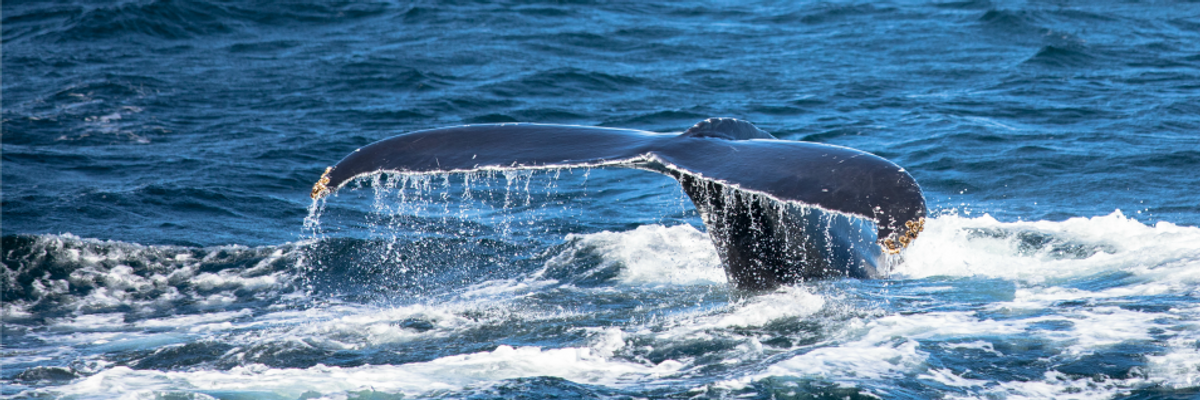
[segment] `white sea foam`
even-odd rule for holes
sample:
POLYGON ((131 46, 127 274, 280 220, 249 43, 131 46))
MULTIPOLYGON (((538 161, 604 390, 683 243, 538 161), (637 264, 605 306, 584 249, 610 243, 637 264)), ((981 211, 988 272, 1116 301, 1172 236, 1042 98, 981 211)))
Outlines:
MULTIPOLYGON (((421 303, 402 305, 385 306, 348 303, 332 304, 301 310, 282 310, 260 315, 251 320, 232 322, 240 313, 221 313, 207 317, 178 317, 169 319, 179 323, 175 330, 239 332, 254 328, 246 333, 230 334, 225 340, 244 346, 266 345, 277 347, 284 342, 327 350, 358 350, 384 345, 448 337, 487 325, 497 325, 519 321, 526 324, 538 324, 545 320, 557 320, 575 315, 576 311, 518 306, 522 295, 512 293, 512 285, 530 290, 526 285, 514 284, 510 280, 492 281, 496 288, 480 283, 475 291, 434 304, 421 303), (266 335, 261 334, 262 329, 271 333, 266 335)), ((170 322, 155 320, 137 322, 137 326, 155 325, 170 322)))
POLYGON ((495 280, 487 281, 469 286, 457 293, 457 297, 465 299, 510 298, 524 297, 544 289, 556 283, 554 280, 540 279, 536 276, 531 279, 527 278, 495 280))
POLYGON ((6 303, 0 304, 0 322, 8 323, 9 322, 24 321, 32 318, 36 315, 29 311, 23 305, 4 302, 6 303))
POLYGON ((856 336, 839 344, 817 348, 769 366, 765 371, 746 377, 723 382, 723 386, 735 388, 743 387, 751 382, 773 376, 796 376, 822 379, 852 385, 861 381, 899 379, 922 368, 929 353, 920 349, 919 340, 942 340, 983 333, 996 334, 1014 334, 1022 331, 1023 325, 975 318, 972 313, 958 312, 932 313, 908 315, 892 315, 865 322, 857 322, 858 327, 850 326, 845 330, 856 336))
POLYGON ((37 276, 29 285, 30 290, 23 299, 6 301, 5 307, 13 317, 25 314, 24 308, 44 298, 55 298, 61 307, 79 314, 104 313, 120 310, 146 312, 173 308, 178 301, 196 300, 193 305, 201 308, 222 306, 236 299, 235 291, 271 292, 279 289, 290 280, 288 270, 271 271, 272 265, 282 258, 293 256, 294 247, 290 244, 271 249, 239 246, 222 246, 202 249, 168 246, 146 246, 129 243, 80 238, 70 234, 57 235, 40 235, 27 250, 26 262, 15 267, 19 273, 31 273, 37 276), (244 260, 260 258, 254 265, 243 268, 229 267, 216 272, 198 272, 204 263, 223 264, 225 258, 244 260), (38 273, 36 269, 45 268, 46 259, 71 268, 65 279, 52 277, 49 273, 38 273), (200 260, 192 256, 192 251, 204 254, 200 260))
POLYGON ((544 349, 533 347, 511 347, 502 345, 492 351, 444 357, 426 362, 397 365, 372 365, 349 368, 320 365, 303 369, 277 369, 255 364, 224 371, 206 371, 168 372, 115 367, 65 386, 49 389, 56 395, 104 398, 137 398, 163 392, 264 392, 289 398, 315 393, 327 395, 357 390, 370 390, 411 395, 464 388, 477 384, 524 377, 550 376, 591 384, 619 387, 675 374, 682 365, 669 359, 654 366, 607 358, 587 347, 544 349))
POLYGON ((1088 378, 1072 378, 1050 370, 1042 382, 997 382, 997 387, 983 393, 1001 393, 1010 398, 1091 398, 1111 396, 1140 384, 1155 383, 1172 389, 1200 386, 1200 356, 1195 345, 1200 338, 1194 322, 1200 319, 1195 310, 1141 311, 1118 306, 1135 298, 1168 295, 1195 295, 1200 288, 1200 228, 1177 226, 1163 221, 1149 226, 1126 217, 1118 211, 1104 217, 1074 218, 1061 222, 1046 221, 1003 223, 986 216, 971 219, 954 216, 935 218, 927 223, 927 231, 906 255, 907 262, 898 269, 897 276, 916 278, 935 276, 980 276, 1014 280, 1018 285, 1012 301, 991 303, 985 309, 1006 313, 1027 313, 1037 316, 1010 320, 1012 329, 1027 329, 1037 323, 1057 322, 1066 329, 1029 331, 1025 337, 1055 342, 1067 359, 1105 352, 1105 348, 1124 343, 1152 343, 1156 333, 1170 332, 1170 350, 1162 355, 1147 355, 1147 378, 1111 379, 1106 383, 1097 383, 1088 378), (1120 280, 1120 284, 1103 285, 1097 289, 1057 286, 1078 279, 1120 280), (1054 247, 1084 251, 1065 255, 1055 253, 1054 247), (1033 247, 1021 235, 1032 236, 1033 247))
POLYGON ((309 317, 310 323, 295 327, 286 334, 300 340, 309 340, 316 338, 342 349, 354 349, 388 343, 396 343, 408 341, 421 337, 444 336, 478 323, 461 316, 462 308, 455 305, 433 306, 417 304, 413 305, 380 309, 373 307, 356 307, 352 310, 344 309, 315 320, 309 317), (404 326, 404 322, 415 320, 428 325, 419 330, 404 326))
POLYGON ((928 220, 924 234, 905 252, 905 262, 893 270, 893 276, 903 278, 922 278, 934 276, 982 276, 1009 279, 1035 284, 1111 271, 1123 271, 1176 282, 1176 289, 1184 289, 1200 281, 1200 274, 1193 267, 1200 264, 1200 228, 1178 226, 1165 222, 1147 226, 1116 211, 1110 215, 1088 218, 1072 218, 1065 221, 1000 222, 989 216, 970 218, 958 216, 942 216, 928 220))
POLYGON ((642 330, 636 334, 652 337, 660 343, 706 340, 719 336, 742 341, 746 351, 737 352, 736 358, 756 357, 762 354, 762 345, 755 338, 729 332, 729 328, 754 328, 764 326, 771 322, 789 318, 804 318, 812 315, 821 310, 826 304, 825 298, 801 287, 787 287, 768 294, 753 297, 747 300, 733 303, 722 309, 712 311, 698 310, 693 313, 672 316, 665 321, 662 327, 652 330, 642 330))
POLYGON ((944 347, 955 349, 974 349, 979 350, 999 356, 1004 356, 1004 354, 994 349, 993 343, 979 340, 980 341, 975 341, 949 344, 944 347))
POLYGON ((1021 380, 992 382, 992 385, 971 396, 958 396, 955 398, 987 399, 994 398, 1001 398, 1018 400, 1033 399, 1047 399, 1084 400, 1112 398, 1117 395, 1129 392, 1129 388, 1136 382, 1132 380, 1115 380, 1097 381, 1093 378, 1087 377, 1083 378, 1075 377, 1056 371, 1051 370, 1045 373, 1042 380, 1021 380))
POLYGON ((721 284, 727 281, 714 247, 707 236, 690 225, 667 227, 660 225, 643 225, 631 231, 613 232, 606 231, 592 234, 569 234, 566 239, 572 242, 571 247, 548 262, 548 265, 570 263, 579 251, 590 251, 598 253, 604 260, 597 268, 602 269, 617 265, 621 265, 618 281, 627 285, 648 285, 671 284, 676 285, 721 284))
MULTIPOLYGON (((871 386, 892 380, 913 376, 951 386, 968 387, 988 396, 1002 395, 1011 398, 1090 398, 1111 396, 1135 385, 1139 379, 1111 379, 1107 384, 1095 384, 1092 378, 1077 378, 1051 371, 1044 381, 1001 381, 970 379, 948 370, 931 368, 926 362, 930 350, 922 348, 921 342, 945 343, 949 341, 976 338, 996 338, 988 340, 1003 340, 1014 337, 1044 341, 1061 350, 1058 357, 1067 360, 1089 355, 1116 344, 1148 342, 1152 337, 1149 330, 1168 327, 1163 319, 1177 320, 1168 314, 1133 311, 1115 307, 1095 307, 1021 319, 994 320, 981 318, 974 312, 937 312, 887 316, 863 322, 858 329, 851 324, 845 331, 851 336, 840 343, 815 349, 771 365, 761 372, 722 382, 719 386, 736 389, 771 376, 805 377, 827 380, 853 386, 865 384, 871 386), (1062 330, 1031 330, 1037 322, 1067 321, 1071 328, 1062 330)), ((1173 339, 1174 349, 1166 355, 1148 357, 1151 365, 1151 382, 1160 382, 1172 387, 1193 387, 1200 377, 1193 338, 1173 339)), ((945 346, 954 349, 977 349, 1002 356, 987 340, 973 340, 945 346)), ((993 303, 988 308, 1004 311, 1022 301, 993 303)))
MULTIPOLYGON (((627 361, 631 339, 659 347, 713 338, 736 341, 736 348, 721 350, 724 363, 771 359, 770 363, 724 378, 714 387, 741 388, 771 376, 812 378, 869 388, 887 387, 891 381, 916 379, 963 390, 946 396, 968 398, 1108 398, 1151 383, 1170 389, 1200 386, 1199 308, 1144 309, 1123 306, 1140 296, 1195 295, 1200 285, 1200 229, 1163 223, 1149 226, 1116 214, 1057 222, 1000 222, 988 217, 944 216, 930 219, 921 238, 907 252, 894 277, 917 279, 952 277, 933 286, 894 289, 892 294, 922 297, 956 296, 962 276, 1010 281, 1011 298, 977 305, 953 304, 950 311, 897 312, 842 321, 819 346, 793 348, 787 357, 773 358, 751 331, 788 318, 807 318, 842 301, 837 294, 822 293, 818 286, 794 286, 720 305, 674 310, 646 323, 619 327, 581 327, 592 339, 590 345, 563 348, 499 347, 492 351, 448 356, 425 362, 396 365, 286 369, 249 365, 226 371, 149 371, 104 367, 91 376, 51 390, 60 395, 109 393, 137 396, 156 391, 262 391, 295 398, 309 391, 329 395, 364 389, 411 394, 460 389, 517 377, 554 376, 577 382, 616 387, 637 385, 691 371, 694 359, 667 360, 654 364, 627 361), (931 364, 932 345, 953 352, 981 351, 997 357, 1014 356, 999 344, 1017 337, 1042 343, 1054 352, 1049 363, 1060 366, 1123 344, 1164 345, 1165 352, 1145 355, 1146 366, 1128 377, 1100 380, 1048 370, 1041 379, 1005 381, 931 364)), ((618 265, 617 286, 594 289, 563 286, 538 275, 482 282, 433 303, 390 306, 332 303, 299 310, 285 307, 257 315, 247 309, 124 321, 125 313, 106 311, 121 305, 145 306, 187 295, 197 306, 230 304, 235 290, 270 290, 289 278, 279 274, 200 272, 191 265, 199 261, 183 253, 170 259, 181 264, 169 272, 140 273, 122 264, 100 268, 118 256, 74 249, 64 253, 84 264, 71 279, 98 289, 78 299, 82 312, 47 321, 48 331, 29 334, 89 351, 122 351, 185 344, 199 335, 222 335, 222 339, 241 347, 295 343, 327 350, 359 351, 377 346, 456 335, 486 325, 533 324, 576 317, 577 309, 529 306, 530 297, 550 289, 569 291, 611 290, 705 290, 701 285, 722 285, 726 280, 707 236, 689 226, 647 225, 631 231, 572 235, 559 263, 583 250, 602 259, 599 269, 618 265), (159 290, 156 299, 137 299, 131 293, 159 290), (204 296, 178 292, 184 286, 202 289, 204 296)), ((50 293, 67 293, 66 281, 35 281, 35 289, 50 293)), ((11 318, 24 318, 25 309, 5 304, 11 318)))
MULTIPOLYGON (((1193 388, 1200 384, 1200 329, 1193 325, 1200 317, 1198 310, 1148 311, 1122 305, 1142 296, 1195 295, 1200 278, 1200 229, 1163 223, 1148 226, 1114 211, 1111 215, 1058 222, 1000 222, 988 216, 972 218, 946 216, 930 219, 920 239, 905 252, 906 262, 895 269, 893 277, 907 279, 976 277, 1004 279, 1016 283, 1012 301, 996 301, 964 311, 905 313, 850 321, 827 346, 817 347, 770 365, 757 372, 719 382, 715 387, 741 390, 752 383, 774 376, 811 378, 887 392, 891 381, 917 379, 962 390, 943 394, 949 398, 1068 399, 1110 398, 1152 384, 1167 388, 1193 388), (1051 365, 1063 365, 1092 356, 1102 357, 1115 346, 1161 344, 1165 334, 1169 351, 1144 356, 1147 366, 1117 377, 1076 376, 1050 369, 1038 380, 1004 380, 931 365, 929 343, 953 351, 976 350, 1007 358, 993 343, 1019 339, 1044 343, 1052 352, 1051 365)), ((955 285, 897 289, 900 296, 954 296, 955 285)))
POLYGON ((144 328, 169 328, 184 327, 201 328, 213 324, 219 324, 227 322, 234 319, 245 317, 252 315, 252 311, 248 309, 235 311, 217 312, 209 313, 158 318, 139 321, 132 325, 144 328))
POLYGON ((986 380, 970 379, 961 376, 948 369, 934 369, 928 370, 926 374, 919 376, 920 378, 934 381, 949 386, 971 388, 981 388, 986 386, 990 382, 986 380))
POLYGON ((697 319, 690 326, 697 329, 702 329, 763 326, 772 321, 787 318, 807 317, 821 310, 826 304, 825 298, 802 287, 785 287, 771 293, 754 297, 740 303, 733 304, 727 312, 715 316, 697 319))
POLYGON ((1175 329, 1178 335, 1166 341, 1170 349, 1165 353, 1160 355, 1147 355, 1148 367, 1148 379, 1169 388, 1191 388, 1200 386, 1200 306, 1174 308, 1169 314, 1187 323, 1182 324, 1175 329))

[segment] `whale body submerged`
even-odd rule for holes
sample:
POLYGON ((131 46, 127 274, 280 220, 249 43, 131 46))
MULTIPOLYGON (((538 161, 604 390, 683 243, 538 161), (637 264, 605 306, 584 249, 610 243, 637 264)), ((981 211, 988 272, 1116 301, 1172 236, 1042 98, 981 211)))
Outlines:
POLYGON ((484 170, 536 169, 615 166, 649 170, 669 175, 679 182, 700 213, 731 283, 740 289, 761 290, 811 279, 835 277, 876 278, 885 276, 896 258, 892 256, 914 241, 923 228, 927 208, 919 185, 904 169, 883 158, 851 148, 817 143, 778 140, 750 123, 730 118, 709 118, 679 134, 664 134, 630 129, 525 123, 470 125, 411 132, 387 138, 358 149, 327 170, 313 187, 312 198, 320 199, 355 178, 381 173, 419 174, 460 173, 484 170))

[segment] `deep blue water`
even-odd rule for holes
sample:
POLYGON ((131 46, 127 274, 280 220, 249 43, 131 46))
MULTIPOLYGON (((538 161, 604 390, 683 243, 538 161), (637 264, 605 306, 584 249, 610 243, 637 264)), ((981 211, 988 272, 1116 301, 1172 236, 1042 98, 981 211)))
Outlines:
POLYGON ((455 2, 433 3, 146 1, 102 1, 3 2, 2 184, 3 322, 1 396, 27 398, 111 398, 155 395, 180 398, 515 397, 782 398, 812 396, 907 398, 1192 398, 1200 395, 1200 47, 1200 5, 1193 2, 677 2, 455 2), (889 280, 826 280, 754 295, 730 289, 692 205, 672 179, 640 171, 584 169, 366 181, 315 206, 307 194, 322 171, 356 148, 397 133, 451 125, 516 121, 609 126, 674 133, 713 115, 746 119, 782 139, 839 144, 875 153, 905 167, 922 185, 934 217, 889 280))

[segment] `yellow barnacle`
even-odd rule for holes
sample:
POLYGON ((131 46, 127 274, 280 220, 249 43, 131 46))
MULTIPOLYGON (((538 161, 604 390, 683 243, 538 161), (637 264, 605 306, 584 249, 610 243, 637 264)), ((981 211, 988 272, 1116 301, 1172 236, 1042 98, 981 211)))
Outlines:
POLYGON ((328 194, 330 191, 326 185, 330 182, 330 178, 328 176, 331 171, 333 167, 327 167, 321 177, 314 185, 311 194, 311 198, 315 199, 319 199, 324 196, 328 194))
POLYGON ((918 218, 920 219, 906 221, 904 225, 906 228, 903 234, 894 234, 887 238, 880 241, 885 251, 890 254, 898 254, 902 249, 906 248, 916 240, 919 235, 924 229, 925 217, 918 218))

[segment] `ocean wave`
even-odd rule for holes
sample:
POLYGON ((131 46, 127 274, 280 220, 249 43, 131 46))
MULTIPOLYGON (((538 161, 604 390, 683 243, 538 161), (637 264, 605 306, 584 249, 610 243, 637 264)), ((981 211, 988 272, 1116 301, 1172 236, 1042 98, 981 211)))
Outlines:
POLYGON ((92 8, 82 8, 69 21, 66 28, 59 34, 62 39, 67 40, 85 41, 129 35, 142 35, 164 39, 183 39, 212 34, 233 33, 234 27, 225 22, 233 16, 223 6, 207 2, 150 1, 144 3, 130 2, 92 8))
POLYGON ((1194 283, 1187 277, 1188 266, 1200 261, 1200 253, 1194 245, 1200 238, 1200 229, 1160 222, 1150 226, 1129 218, 1118 211, 1106 216, 1070 219, 1063 221, 1000 222, 989 216, 970 218, 959 216, 945 216, 932 219, 920 239, 905 255, 906 261, 895 272, 896 277, 921 278, 936 276, 984 276, 1001 278, 1030 283, 1055 282, 1111 272, 1127 272, 1155 276, 1148 284, 1165 284, 1183 289, 1194 283), (1168 272, 1182 274, 1167 280, 1168 272))
POLYGON ((777 13, 768 17, 753 19, 757 21, 762 21, 777 24, 789 25, 797 23, 811 25, 817 25, 842 22, 855 17, 870 16, 897 12, 898 8, 888 7, 883 7, 867 4, 838 5, 825 3, 816 5, 816 7, 797 7, 801 10, 790 10, 784 13, 777 13))
POLYGON ((645 84, 643 78, 575 68, 556 68, 532 73, 525 76, 485 87, 488 91, 501 98, 541 96, 553 97, 575 95, 596 92, 622 92, 634 87, 645 84))
MULTIPOLYGON (((37 230, 53 232, 73 231, 80 235, 119 238, 131 241, 146 241, 194 246, 209 245, 215 243, 254 242, 261 233, 261 220, 282 221, 298 221, 304 217, 304 209, 287 199, 262 193, 267 188, 288 182, 286 177, 264 176, 248 173, 242 177, 247 183, 262 177, 254 189, 219 187, 193 187, 186 182, 165 182, 143 185, 113 178, 108 179, 110 187, 78 191, 70 187, 57 187, 37 177, 18 178, 31 182, 28 187, 6 193, 6 215, 36 221, 37 230), (151 223, 158 232, 175 232, 170 238, 151 239, 145 229, 129 226, 133 222, 151 223), (188 220, 173 220, 172 213, 193 213, 200 218, 188 220), (46 217, 56 212, 73 212, 72 218, 46 217), (219 226, 208 233, 196 228, 219 226), (91 225, 79 227, 80 221, 88 221, 91 225), (63 190, 57 194, 46 190, 63 190)), ((64 159, 77 165, 79 170, 97 173, 106 167, 127 172, 146 168, 156 162, 160 165, 170 165, 194 171, 193 178, 215 172, 204 168, 205 160, 179 159, 165 161, 156 158, 109 155, 75 158, 42 153, 36 149, 13 148, 9 157, 22 159, 42 157, 43 162, 64 159)))
POLYGON ((1032 56, 1023 62, 1025 64, 1061 68, 1084 67, 1092 63, 1097 58, 1085 48, 1081 46, 1057 46, 1049 45, 1041 48, 1032 56))
MULTIPOLYGON (((253 248, 241 246, 194 247, 154 246, 80 238, 72 235, 16 235, 4 236, 5 296, 17 316, 36 308, 41 315, 85 314, 124 311, 153 313, 156 308, 180 306, 179 301, 196 302, 223 296, 233 299, 293 291, 298 277, 314 290, 355 292, 354 284, 377 288, 367 292, 405 291, 442 284, 482 283, 472 275, 484 275, 496 279, 548 279, 576 285, 720 285, 725 275, 706 235, 690 226, 645 225, 629 231, 566 235, 561 244, 537 250, 499 241, 429 237, 361 239, 329 238, 316 241, 253 248), (500 266, 497 260, 515 252, 533 255, 516 265, 500 266), (433 271, 440 273, 436 278, 421 278, 433 271)), ((1186 290, 1196 281, 1187 272, 1200 258, 1193 245, 1200 237, 1200 230, 1162 222, 1149 226, 1116 212, 1107 216, 1062 221, 1000 222, 991 217, 940 216, 930 220, 926 234, 905 253, 905 261, 892 272, 893 278, 920 279, 939 276, 1000 278, 1022 283, 1066 282, 1100 274, 1125 273, 1139 277, 1120 286, 1124 291, 1150 284, 1141 291, 1186 290)))
POLYGON ((9 132, 5 136, 6 144, 47 146, 54 145, 85 146, 109 145, 115 143, 128 143, 145 144, 161 137, 168 129, 159 122, 146 120, 144 112, 164 88, 164 82, 152 77, 130 74, 108 74, 102 78, 83 82, 73 82, 42 98, 30 99, 5 107, 4 113, 9 132))
POLYGON ((1046 21, 1041 12, 1032 10, 1018 10, 990 9, 983 14, 979 16, 978 21, 990 27, 1008 31, 1025 32, 1035 31, 1041 29, 1040 25, 1044 24, 1046 21))
POLYGON ((1195 386, 1194 335, 1180 326, 1195 318, 1196 309, 1155 306, 1162 295, 1194 296, 1200 255, 1191 244, 1200 238, 1198 229, 1161 223, 1152 226, 1115 214, 1063 221, 1001 222, 989 217, 934 216, 890 279, 875 281, 839 280, 811 283, 744 298, 726 288, 706 236, 689 225, 647 225, 626 231, 569 235, 521 268, 497 271, 489 257, 479 258, 480 268, 464 268, 463 255, 476 253, 471 242, 424 239, 422 248, 409 239, 324 239, 259 248, 150 246, 55 235, 5 237, 6 326, 28 349, 66 343, 73 352, 110 355, 108 363, 52 365, 15 355, 5 378, 33 392, 61 395, 101 390, 147 393, 271 392, 281 395, 353 393, 363 390, 386 394, 457 396, 552 376, 605 391, 644 390, 649 382, 680 382, 684 392, 737 393, 784 388, 830 394, 836 385, 874 393, 892 390, 895 379, 925 382, 955 393, 1017 393, 1033 397, 1070 390, 1102 397, 1153 384, 1170 393, 1195 386), (427 254, 410 264, 388 248, 427 254), (889 313, 879 302, 894 302, 915 313, 889 313), (981 369, 978 360, 995 360, 996 370, 981 369), (1012 362, 1041 366, 1013 370, 1012 362), (1096 379, 1106 379, 1110 386, 1090 385, 1096 379), (963 301, 979 303, 964 310, 963 301))
POLYGON ((241 393, 269 392, 289 398, 300 398, 312 393, 379 391, 384 393, 416 395, 459 390, 481 384, 514 378, 552 376, 589 384, 612 386, 631 385, 673 374, 681 365, 675 361, 652 366, 607 359, 588 348, 541 349, 533 347, 512 347, 502 345, 491 351, 445 357, 427 362, 401 365, 373 365, 349 368, 316 366, 305 369, 278 369, 257 365, 239 367, 226 371, 211 371, 167 372, 116 367, 69 385, 55 388, 52 393, 68 396, 110 394, 99 398, 115 398, 139 393, 206 392, 241 393))
POLYGON ((569 234, 566 238, 569 244, 546 263, 545 269, 538 272, 538 276, 555 279, 577 285, 595 285, 614 280, 623 284, 659 285, 664 284, 723 284, 726 279, 715 250, 707 235, 688 225, 669 227, 658 225, 644 225, 632 231, 622 232, 604 232, 582 235, 569 234))
POLYGON ((81 3, 51 8, 16 8, 13 15, 6 13, 5 24, 12 22, 22 26, 37 25, 18 34, 5 34, 5 42, 31 37, 56 42, 89 41, 117 38, 146 38, 170 40, 183 40, 248 31, 258 27, 285 26, 296 24, 324 24, 358 20, 381 15, 392 9, 388 4, 333 1, 298 4, 284 4, 264 3, 249 4, 218 1, 185 1, 151 0, 96 4, 81 3))
POLYGON ((5 300, 5 321, 40 324, 54 318, 93 314, 122 313, 126 322, 180 312, 203 312, 239 309, 267 298, 276 298, 296 289, 288 272, 295 268, 299 255, 297 246, 250 248, 242 246, 223 246, 208 248, 153 246, 81 238, 67 234, 63 235, 13 235, 3 237, 3 296, 5 300))

